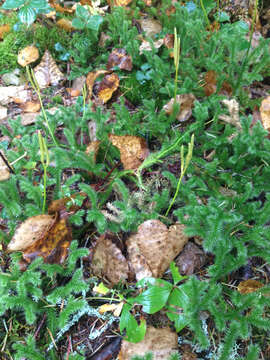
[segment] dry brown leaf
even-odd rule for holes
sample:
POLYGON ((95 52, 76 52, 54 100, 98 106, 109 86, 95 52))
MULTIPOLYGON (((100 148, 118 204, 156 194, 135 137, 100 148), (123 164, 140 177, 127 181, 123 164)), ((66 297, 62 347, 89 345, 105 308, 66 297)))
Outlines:
POLYGON ((9 32, 10 32, 10 25, 8 24, 3 24, 5 25, 1 25, 0 28, 0 40, 3 40, 5 34, 9 32))
POLYGON ((76 29, 72 26, 72 22, 70 20, 62 18, 63 19, 59 19, 56 23, 57 26, 63 29, 68 32, 71 32, 75 30, 76 29))
POLYGON ((89 72, 87 75, 86 79, 86 83, 88 91, 88 99, 91 99, 93 90, 94 83, 97 78, 101 75, 108 74, 108 71, 106 70, 95 70, 97 71, 89 72))
POLYGON ((57 85, 60 81, 64 79, 64 75, 63 74, 59 69, 55 61, 48 50, 46 50, 43 56, 39 65, 38 65, 34 68, 34 72, 36 80, 41 88, 45 88, 49 86, 51 84, 53 85, 57 85))
MULTIPOLYGON (((149 42, 145 40, 143 40, 139 48, 139 51, 140 55, 143 54, 143 51, 152 51, 152 44, 149 42)), ((153 45, 155 49, 159 49, 163 44, 164 43, 163 39, 159 39, 159 40, 153 42, 153 45)))
POLYGON ((163 223, 158 220, 147 220, 139 226, 136 234, 130 236, 127 242, 127 247, 130 263, 130 264, 136 275, 137 280, 139 280, 146 276, 152 276, 157 278, 162 276, 164 272, 169 266, 171 262, 179 253, 187 242, 188 238, 184 233, 184 225, 178 224, 173 225, 168 229, 163 223))
MULTIPOLYGON (((176 95, 176 100, 175 98, 176 103, 180 105, 179 113, 177 115, 177 120, 180 122, 188 121, 192 114, 192 109, 194 105, 194 101, 196 100, 195 96, 191 93, 187 94, 176 95)), ((173 110, 174 103, 174 99, 171 99, 167 104, 163 106, 163 108, 167 114, 171 114, 173 110)))
POLYGON ((48 213, 49 215, 53 215, 57 213, 64 212, 74 212, 80 209, 80 205, 79 207, 76 203, 74 203, 69 207, 67 207, 67 203, 74 202, 75 199, 81 197, 84 199, 87 197, 87 194, 83 192, 80 192, 73 194, 70 196, 66 197, 56 200, 52 201, 48 207, 48 213))
POLYGON ((100 314, 103 314, 109 311, 113 311, 114 312, 114 316, 118 316, 120 315, 115 315, 115 311, 118 314, 120 310, 120 314, 123 306, 123 303, 110 304, 108 303, 100 306, 98 310, 100 314))
POLYGON ((0 162, 0 181, 4 181, 9 179, 10 177, 10 171, 4 160, 3 161, 2 156, 4 156, 3 151, 1 151, 0 162))
POLYGON ((0 105, 0 122, 6 119, 7 117, 7 108, 3 106, 0 105))
POLYGON ((131 3, 133 1, 131 0, 107 0, 110 7, 115 6, 119 6, 124 7, 131 3))
MULTIPOLYGON (((169 49, 173 49, 174 47, 174 34, 166 34, 163 40, 165 46, 169 49)), ((170 54, 170 57, 174 57, 174 55, 173 50, 170 54)))
POLYGON ((80 0, 80 3, 83 7, 83 5, 87 5, 92 6, 92 1, 90 0, 80 0))
POLYGON ((122 48, 116 48, 118 49, 114 49, 110 54, 108 59, 107 68, 108 70, 112 70, 113 67, 118 66, 120 69, 130 71, 132 70, 132 60, 131 56, 127 54, 126 50, 122 48))
POLYGON ((242 127, 239 116, 239 106, 238 102, 234 99, 228 100, 229 99, 225 99, 221 102, 228 108, 229 114, 230 115, 221 115, 220 114, 219 119, 237 127, 240 131, 242 128, 242 127))
POLYGON ((270 129, 270 96, 267 96, 266 98, 262 100, 260 108, 261 119, 264 129, 269 131, 270 129))
POLYGON ((36 46, 30 45, 32 46, 28 46, 21 50, 18 54, 18 58, 17 60, 20 65, 24 67, 29 64, 35 62, 39 57, 39 52, 36 46))
POLYGON ((188 242, 181 253, 175 260, 175 262, 178 268, 180 273, 184 275, 189 275, 193 274, 196 270, 200 269, 204 264, 206 260, 206 256, 204 252, 196 245, 191 242, 188 242))
POLYGON ((108 235, 102 235, 98 240, 93 250, 93 256, 91 266, 94 275, 100 277, 108 279, 113 286, 121 281, 125 281, 128 279, 129 269, 128 264, 125 258, 120 250, 111 240, 108 235))
POLYGON ((49 0, 49 2, 50 6, 54 8, 57 11, 61 13, 63 13, 72 14, 75 10, 69 8, 63 7, 59 4, 55 1, 57 0, 49 0))
POLYGON ((23 111, 27 113, 35 113, 39 111, 41 106, 40 107, 40 102, 28 101, 24 103, 20 106, 23 111))
POLYGON ((136 356, 144 356, 146 353, 151 352, 153 353, 153 360, 162 360, 169 359, 173 353, 177 352, 178 344, 178 338, 177 333, 172 331, 169 327, 161 328, 155 328, 148 325, 145 337, 141 342, 135 344, 124 340, 122 342, 121 349, 119 355, 119 360, 131 360, 132 357, 136 356))
POLYGON ((98 97, 101 101, 102 99, 103 104, 110 100, 114 92, 118 89, 119 85, 119 78, 117 74, 116 73, 112 73, 107 75, 106 75, 100 83, 98 89, 98 97))
POLYGON ((77 89, 70 88, 66 88, 66 90, 69 94, 71 97, 78 97, 80 95, 81 91, 77 89))
POLYGON ((120 153, 120 158, 125 170, 136 170, 142 163, 149 154, 149 150, 146 142, 143 138, 135 136, 128 136, 130 135, 120 136, 110 134, 109 139, 112 143, 115 146, 119 149, 120 153))
POLYGON ((145 32, 145 34, 146 36, 151 38, 154 39, 155 35, 161 32, 162 28, 160 22, 151 18, 147 18, 143 19, 137 20, 140 25, 143 32, 145 32))
POLYGON ((25 89, 23 84, 19 86, 14 86, 0 87, 0 104, 5 105, 9 104, 9 103, 14 101, 14 99, 20 99, 21 104, 31 99, 31 93, 30 91, 25 89))
POLYGON ((90 154, 93 153, 94 162, 95 160, 96 162, 96 158, 99 148, 100 142, 99 140, 95 140, 93 141, 87 146, 86 150, 86 154, 90 154))
MULTIPOLYGON (((209 96, 215 93, 216 93, 217 87, 217 75, 215 71, 213 70, 211 70, 206 72, 204 78, 205 82, 204 89, 206 96, 209 96)), ((230 84, 226 81, 224 81, 220 90, 219 93, 227 96, 231 96, 232 94, 232 88, 230 84)))
POLYGON ((248 294, 256 291, 264 286, 261 282, 252 279, 248 279, 248 280, 240 282, 237 288, 238 291, 242 294, 248 294))
POLYGON ((67 255, 69 246, 72 239, 71 229, 69 227, 65 218, 59 219, 56 217, 48 215, 38 215, 29 218, 18 227, 8 247, 8 251, 22 251, 24 260, 28 263, 32 262, 36 257, 41 256, 43 257, 45 262, 50 263, 63 263, 67 255))

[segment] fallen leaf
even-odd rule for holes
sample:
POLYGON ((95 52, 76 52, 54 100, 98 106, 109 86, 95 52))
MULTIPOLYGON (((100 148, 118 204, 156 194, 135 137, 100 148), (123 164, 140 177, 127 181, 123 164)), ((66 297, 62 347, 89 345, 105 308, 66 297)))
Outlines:
MULTIPOLYGON (((196 100, 195 96, 191 93, 187 94, 176 95, 176 97, 175 102, 179 105, 180 105, 179 111, 177 115, 177 119, 179 122, 183 122, 188 120, 192 115, 192 109, 194 105, 194 101, 196 100)), ((166 113, 170 115, 173 111, 174 101, 173 97, 167 104, 163 106, 163 111, 164 109, 166 113)))
POLYGON ((1 150, 0 163, 0 181, 4 181, 9 179, 10 177, 10 171, 8 167, 2 157, 4 157, 4 155, 2 151, 1 150))
POLYGON ((93 254, 91 266, 94 275, 100 277, 108 279, 113 286, 121 281, 125 281, 128 279, 129 269, 128 264, 125 258, 120 250, 112 241, 108 236, 102 235, 98 240, 93 250, 93 254))
POLYGON ((6 119, 7 117, 7 108, 3 106, 0 105, 0 122, 6 119))
POLYGON ((20 86, 14 86, 0 87, 0 104, 5 105, 9 104, 9 103, 14 101, 14 99, 20 99, 20 102, 23 103, 31 99, 31 93, 30 91, 25 89, 23 84, 20 86))
POLYGON ((0 28, 0 40, 3 40, 5 34, 9 32, 10 32, 10 25, 8 24, 3 24, 5 25, 1 25, 0 28))
POLYGON ((39 256, 43 257, 45 262, 50 263, 63 263, 67 255, 69 246, 72 239, 72 234, 66 219, 48 215, 38 215, 29 218, 18 227, 11 241, 8 246, 8 251, 22 251, 24 260, 29 263, 39 256))
POLYGON ((184 275, 189 275, 193 274, 196 270, 200 269, 204 264, 206 260, 206 256, 204 252, 196 245, 191 242, 188 242, 181 253, 175 260, 175 262, 178 268, 180 273, 184 275))
POLYGON ((71 31, 77 30, 72 26, 72 22, 70 20, 63 18, 59 19, 56 23, 56 24, 58 27, 63 29, 68 32, 73 32, 71 31))
POLYGON ((114 312, 114 316, 118 316, 121 314, 122 308, 124 303, 122 302, 114 304, 104 304, 100 306, 98 310, 100 314, 103 314, 109 311, 113 311, 114 312), (118 314, 118 315, 115 315, 115 311, 118 314))
POLYGON ((112 74, 105 75, 103 79, 100 83, 98 89, 98 98, 103 101, 103 104, 110 100, 114 92, 118 89, 119 85, 119 78, 117 74, 113 73, 110 73, 112 74))
MULTIPOLYGON (((139 48, 139 51, 140 55, 143 54, 143 51, 152 51, 152 44, 149 42, 145 40, 143 40, 139 48)), ((155 49, 159 49, 163 44, 164 43, 163 39, 159 39, 159 40, 153 42, 153 45, 155 49)))
POLYGON ((108 71, 106 70, 95 70, 97 71, 89 72, 87 75, 86 79, 86 83, 88 91, 88 99, 91 99, 93 90, 94 83, 97 78, 101 75, 108 74, 108 71))
POLYGON ((136 275, 136 279, 139 280, 143 278, 147 273, 147 276, 152 276, 157 278, 162 276, 164 272, 169 266, 171 262, 179 253, 187 242, 188 238, 184 233, 184 225, 180 224, 176 224, 169 227, 169 230, 163 223, 158 220, 147 220, 139 226, 136 234, 130 236, 127 241, 127 248, 131 267, 136 275))
POLYGON ((270 129, 270 96, 267 96, 266 98, 262 100, 260 108, 261 119, 264 129, 269 131, 270 129))
POLYGON ((177 352, 178 344, 178 338, 177 333, 172 331, 169 327, 159 328, 155 328, 148 325, 145 337, 141 342, 137 343, 133 343, 123 340, 121 348, 119 355, 119 360, 131 360, 135 356, 143 356, 150 351, 153 355, 153 360, 162 360, 169 359, 173 353, 177 352))
POLYGON ((32 112, 34 113, 39 111, 41 106, 40 107, 40 102, 39 102, 28 101, 24 103, 20 106, 23 111, 27 113, 32 112))
POLYGON ((240 131, 242 128, 242 127, 239 116, 239 106, 238 102, 234 99, 228 100, 229 99, 225 99, 221 102, 228 108, 229 114, 230 115, 221 115, 220 114, 219 119, 224 121, 230 124, 236 126, 240 131))
POLYGON ((89 154, 93 153, 93 157, 94 161, 96 161, 96 157, 99 149, 100 142, 99 140, 95 140, 91 142, 87 147, 85 152, 87 153, 85 154, 89 154))
POLYGON ((133 1, 131 0, 108 0, 108 3, 110 7, 115 6, 119 6, 124 7, 131 3, 133 1))
MULTIPOLYGON (((212 94, 216 93, 217 89, 217 75, 215 71, 213 70, 211 70, 206 72, 204 77, 205 83, 204 87, 205 95, 208 96, 212 95, 212 94)), ((225 80, 222 84, 219 94, 222 94, 227 96, 231 96, 232 94, 232 88, 230 84, 226 81, 225 80)))
POLYGON ((18 54, 18 58, 17 60, 19 64, 23 67, 30 64, 31 63, 35 62, 39 57, 39 53, 38 48, 32 45, 30 46, 28 46, 21 50, 18 54))
POLYGON ((248 294, 256 291, 264 286, 264 284, 263 284, 258 281, 252 279, 248 279, 248 280, 240 282, 237 288, 238 291, 242 294, 248 294))
MULTIPOLYGON (((165 46, 169 49, 173 49, 174 47, 174 34, 166 34, 163 40, 165 46)), ((172 50, 170 53, 170 57, 174 58, 174 53, 172 50)))
POLYGON ((49 0, 49 2, 50 6, 54 8, 57 11, 61 13, 73 14, 72 13, 76 10, 74 10, 70 8, 63 7, 59 4, 55 1, 57 0, 49 0))
POLYGON ((162 29, 160 22, 151 18, 147 18, 143 19, 137 20, 140 25, 143 32, 145 32, 145 34, 146 36, 151 38, 154 39, 155 35, 160 33, 162 29))
POLYGON ((136 136, 131 136, 127 135, 121 136, 110 134, 109 139, 112 143, 115 146, 119 149, 120 153, 120 158, 125 170, 134 170, 138 168, 149 154, 149 150, 146 142, 143 138, 136 136))
POLYGON ((108 70, 112 70, 113 67, 118 66, 120 69, 130 71, 132 70, 132 61, 131 56, 127 54, 126 50, 121 48, 116 48, 118 49, 114 49, 110 54, 108 59, 107 68, 108 70))
POLYGON ((64 79, 64 75, 63 74, 59 69, 55 61, 48 50, 46 50, 41 60, 40 64, 35 67, 34 70, 35 77, 37 82, 42 89, 47 87, 51 84, 53 85, 57 85, 60 81, 64 79))

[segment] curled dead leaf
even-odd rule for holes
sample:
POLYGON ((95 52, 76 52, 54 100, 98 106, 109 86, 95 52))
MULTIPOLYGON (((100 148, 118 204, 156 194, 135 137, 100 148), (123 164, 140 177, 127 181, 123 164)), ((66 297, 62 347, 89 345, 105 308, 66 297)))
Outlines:
POLYGON ((35 62, 39 57, 39 52, 36 46, 30 45, 32 46, 28 46, 21 50, 18 54, 18 60, 17 60, 20 65, 24 67, 29 64, 35 62))
POLYGON ((198 246, 191 242, 188 242, 181 253, 175 260, 175 262, 178 268, 180 273, 184 275, 189 275, 193 274, 196 270, 200 269, 204 264, 206 259, 206 255, 205 254, 198 246))
MULTIPOLYGON (((143 51, 152 51, 152 44, 149 42, 145 40, 143 40, 139 48, 139 51, 140 55, 143 54, 143 51)), ((154 40, 153 45, 155 49, 159 49, 163 44, 163 39, 160 39, 155 41, 154 40)))
POLYGON ((40 102, 28 101, 26 102, 21 104, 21 106, 20 106, 23 111, 27 113, 35 113, 39 111, 41 106, 40 107, 40 102))
POLYGON ((132 60, 131 56, 127 54, 126 50, 121 48, 116 48, 118 49, 114 49, 110 54, 108 59, 107 68, 108 70, 112 70, 113 67, 118 66, 120 69, 130 71, 132 70, 132 60))
POLYGON ((88 91, 88 99, 91 99, 93 90, 94 83, 97 78, 101 75, 107 74, 109 72, 106 70, 95 70, 97 71, 89 72, 87 75, 86 79, 86 83, 88 91))
POLYGON ((76 29, 72 26, 72 22, 70 20, 63 18, 59 19, 56 23, 56 25, 60 28, 64 29, 65 31, 70 32, 74 31, 76 29))
POLYGON ((262 283, 256 280, 250 279, 248 279, 248 280, 240 282, 237 288, 238 292, 239 292, 242 294, 248 294, 256 291, 264 286, 262 283))
POLYGON ((266 98, 262 100, 260 108, 261 119, 264 129, 269 131, 270 129, 270 96, 267 96, 266 98))
POLYGON ((184 225, 178 224, 173 225, 168 229, 163 223, 158 220, 147 220, 139 226, 136 234, 130 236, 127 242, 127 249, 131 267, 136 275, 136 279, 139 280, 146 276, 161 277, 166 269, 168 268, 171 262, 179 253, 187 242, 188 238, 184 233, 184 225))
MULTIPOLYGON (((217 73, 213 70, 211 70, 206 72, 204 78, 205 82, 204 89, 206 96, 209 96, 217 92, 217 73)), ((232 94, 232 88, 230 84, 226 81, 225 80, 222 84, 219 94, 222 94, 227 96, 231 96, 232 94)))
MULTIPOLYGON (((179 111, 177 115, 177 119, 179 122, 183 122, 188 120, 191 116, 192 114, 192 109, 194 105, 194 101, 196 100, 195 96, 191 93, 187 94, 176 95, 175 101, 180 107, 179 111)), ((171 99, 167 104, 163 106, 163 111, 164 109, 166 113, 170 115, 173 111, 174 101, 174 99, 171 99)))
POLYGON ((64 75, 57 66, 55 61, 48 50, 46 50, 41 60, 40 64, 35 67, 34 70, 35 77, 38 84, 40 88, 44 88, 48 87, 51 83, 53 85, 57 85, 60 81, 64 79, 64 75))
POLYGON ((145 32, 145 34, 146 36, 151 38, 154 39, 155 35, 160 33, 162 29, 162 27, 159 21, 156 20, 151 18, 146 18, 138 20, 138 22, 140 25, 143 32, 145 32))
POLYGON ((100 83, 98 89, 98 98, 102 100, 103 104, 110 100, 114 92, 118 89, 119 85, 119 78, 117 74, 115 73, 110 73, 112 74, 105 75, 103 79, 100 83))
POLYGON ((143 138, 135 136, 128 136, 130 135, 120 136, 110 134, 109 139, 112 143, 115 146, 119 149, 120 153, 120 158, 123 165, 126 170, 134 170, 138 168, 149 154, 149 150, 146 142, 143 138))
POLYGON ((121 281, 125 281, 128 279, 129 269, 128 264, 125 258, 120 250, 112 241, 108 236, 102 235, 98 240, 93 250, 93 254, 91 266, 94 275, 108 279, 113 286, 121 281))
POLYGON ((50 263, 63 263, 67 255, 69 246, 72 239, 71 230, 67 224, 67 220, 48 215, 38 215, 29 218, 18 227, 11 241, 8 246, 8 251, 22 251, 24 260, 28 263, 32 262, 36 257, 41 256, 43 257, 45 262, 50 263))
POLYGON ((5 33, 6 35, 9 31, 10 33, 10 25, 8 24, 3 24, 5 25, 1 25, 0 28, 0 40, 3 40, 5 33))
POLYGON ((135 356, 144 356, 146 353, 151 352, 154 360, 160 360, 169 359, 173 353, 177 352, 178 344, 178 338, 177 333, 172 331, 169 327, 159 328, 155 328, 148 325, 145 337, 141 342, 135 344, 124 340, 122 342, 119 358, 121 360, 131 360, 135 356))

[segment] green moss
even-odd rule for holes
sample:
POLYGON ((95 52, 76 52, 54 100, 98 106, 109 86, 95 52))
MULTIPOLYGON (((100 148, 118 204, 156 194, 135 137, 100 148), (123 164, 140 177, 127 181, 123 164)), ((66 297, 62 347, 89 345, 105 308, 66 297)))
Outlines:
POLYGON ((63 30, 56 27, 48 28, 47 26, 40 24, 34 24, 29 30, 22 26, 19 31, 15 31, 13 27, 17 21, 17 15, 12 15, 10 16, 3 16, 0 20, 0 24, 10 24, 12 30, 4 38, 0 47, 0 73, 10 72, 11 71, 18 67, 17 60, 17 55, 20 50, 29 45, 34 44, 39 48, 41 55, 47 49, 51 52, 53 56, 56 56, 54 45, 58 42, 64 47, 67 47, 69 42, 69 35, 63 30))

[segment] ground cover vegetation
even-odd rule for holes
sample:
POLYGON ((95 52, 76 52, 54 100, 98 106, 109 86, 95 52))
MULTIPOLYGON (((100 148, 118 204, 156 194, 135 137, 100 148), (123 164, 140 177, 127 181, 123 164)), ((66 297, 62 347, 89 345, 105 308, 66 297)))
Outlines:
POLYGON ((267 359, 269 355, 270 201, 269 81, 270 77, 268 10, 263 1, 227 2, 206 0, 198 1, 84 1, 72 2, 8 0, 2 2, 0 22, 0 111, 5 113, 0 122, 0 240, 0 351, 2 359, 112 359, 118 357, 124 359, 267 359))

